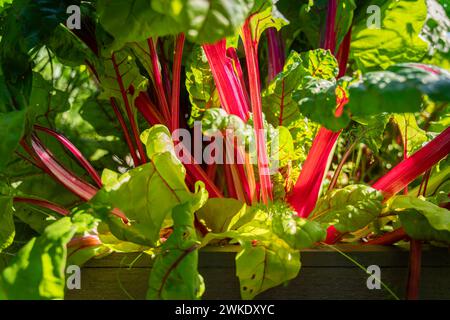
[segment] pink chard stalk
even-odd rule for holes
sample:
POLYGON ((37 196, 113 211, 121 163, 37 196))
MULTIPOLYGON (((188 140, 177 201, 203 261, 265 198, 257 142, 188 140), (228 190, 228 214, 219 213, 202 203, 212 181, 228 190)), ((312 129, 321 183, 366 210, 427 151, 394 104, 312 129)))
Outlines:
MULTIPOLYGON (((337 141, 341 131, 335 132, 322 127, 319 131, 313 142, 312 146, 304 163, 299 177, 291 193, 288 198, 288 201, 300 217, 308 217, 314 208, 320 193, 322 183, 330 164, 337 141)), ((329 2, 326 26, 326 33, 323 48, 334 53, 336 44, 335 20, 337 9, 337 4, 336 0, 330 0, 329 2)), ((350 42, 349 40, 351 31, 349 31, 346 39, 341 46, 341 53, 339 63, 340 69, 339 74, 340 76, 345 74, 348 59, 350 42)), ((345 96, 341 99, 337 99, 337 103, 336 116, 340 116, 346 103, 349 102, 345 96)), ((331 228, 329 233, 333 234, 334 232, 331 228)))

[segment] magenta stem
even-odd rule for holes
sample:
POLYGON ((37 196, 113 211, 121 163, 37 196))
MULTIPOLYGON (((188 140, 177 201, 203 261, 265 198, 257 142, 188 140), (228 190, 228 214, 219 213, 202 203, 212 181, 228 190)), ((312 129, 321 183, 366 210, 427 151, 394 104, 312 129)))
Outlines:
POLYGON ((13 201, 15 202, 13 203, 25 203, 38 206, 40 207, 49 209, 55 212, 64 216, 69 215, 70 211, 54 203, 50 202, 46 200, 37 199, 24 197, 14 197, 13 201))
POLYGON ((185 35, 182 33, 177 36, 173 67, 172 97, 171 102, 171 125, 172 131, 179 128, 180 122, 179 124, 180 102, 180 90, 181 68, 182 58, 185 39, 185 35))
POLYGON ((56 138, 65 148, 71 152, 80 164, 89 174, 95 182, 100 189, 102 186, 102 182, 100 176, 87 159, 83 155, 79 149, 69 140, 64 136, 48 128, 43 127, 38 125, 34 125, 35 130, 44 132, 56 138))

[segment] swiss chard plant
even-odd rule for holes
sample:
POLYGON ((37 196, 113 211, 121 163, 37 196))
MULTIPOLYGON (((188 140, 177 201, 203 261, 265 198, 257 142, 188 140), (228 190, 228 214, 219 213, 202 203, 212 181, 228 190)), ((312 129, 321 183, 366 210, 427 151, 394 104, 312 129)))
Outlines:
POLYGON ((250 299, 262 292, 297 277, 301 268, 300 252, 305 248, 342 243, 411 245, 411 260, 407 298, 418 298, 421 244, 450 245, 449 179, 450 169, 447 157, 450 150, 449 107, 450 97, 450 24, 448 3, 443 0, 385 0, 365 1, 343 0, 225 0, 199 1, 181 0, 0 0, 0 299, 64 299, 65 265, 78 264, 116 252, 144 252, 154 258, 147 291, 148 299, 199 299, 207 288, 198 270, 199 250, 206 246, 237 246, 236 271, 243 299, 250 299), (68 14, 69 5, 80 9, 68 14))

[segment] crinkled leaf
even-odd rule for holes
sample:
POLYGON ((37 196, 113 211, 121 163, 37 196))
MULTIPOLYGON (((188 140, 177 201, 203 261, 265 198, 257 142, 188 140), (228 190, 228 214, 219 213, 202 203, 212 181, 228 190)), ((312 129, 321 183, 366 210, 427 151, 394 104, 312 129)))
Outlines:
POLYGON ((146 147, 146 152, 149 158, 152 158, 156 155, 167 152, 173 155, 173 161, 179 165, 179 161, 177 161, 173 142, 170 131, 163 125, 155 125, 141 133, 140 139, 146 147))
POLYGON ((314 210, 311 215, 311 219, 317 222, 328 225, 333 225, 341 233, 356 231, 366 226, 381 213, 383 196, 380 192, 368 186, 362 185, 351 185, 344 188, 332 190, 320 198, 314 210))
POLYGON ((360 139, 360 141, 368 146, 373 152, 377 153, 381 147, 384 137, 384 133, 386 126, 389 122, 390 118, 390 115, 386 113, 376 115, 360 117, 352 117, 353 120, 359 124, 353 132, 357 139, 360 139))
POLYGON ((186 70, 186 88, 189 94, 189 98, 192 105, 190 121, 191 126, 194 121, 198 120, 206 109, 215 108, 220 108, 220 103, 219 96, 217 91, 212 73, 205 55, 201 47, 195 47, 191 54, 186 70))
POLYGON ((419 36, 427 16, 426 0, 400 0, 396 1, 374 0, 362 5, 360 9, 360 14, 355 20, 355 24, 352 30, 351 56, 356 62, 359 69, 366 71, 380 68, 384 69, 396 63, 407 62, 419 62, 428 50, 426 42, 422 40, 419 36), (370 6, 377 6, 380 10, 379 14, 380 24, 377 28, 373 26, 374 18, 377 18, 377 13, 366 9, 370 6))
POLYGON ((337 103, 337 90, 340 90, 335 81, 330 80, 318 79, 307 77, 307 84, 293 95, 293 99, 297 101, 300 112, 312 120, 321 124, 333 131, 337 131, 347 126, 350 121, 350 118, 348 114, 344 112, 339 117, 335 116, 337 103))
MULTIPOLYGON (((227 231, 220 233, 208 233, 202 240, 202 246, 204 246, 213 240, 224 239, 230 239, 234 242, 239 242, 242 248, 236 257, 236 273, 240 281, 241 295, 243 299, 252 299, 258 294, 266 290, 281 284, 296 277, 300 269, 300 253, 289 245, 288 243, 275 232, 272 219, 279 213, 278 204, 270 207, 257 207, 249 208, 248 212, 245 216, 245 223, 237 229, 227 231)), ((282 211, 285 212, 285 206, 282 206, 282 211)))
POLYGON ((293 97, 294 92, 300 87, 306 84, 305 77, 309 76, 315 78, 330 80, 336 78, 338 71, 338 65, 336 60, 329 51, 318 49, 305 52, 300 54, 294 51, 292 51, 287 59, 282 72, 277 75, 262 94, 263 110, 269 122, 274 126, 281 125, 285 126, 290 129, 294 136, 299 127, 298 122, 303 122, 305 121, 298 108, 297 102, 293 97))

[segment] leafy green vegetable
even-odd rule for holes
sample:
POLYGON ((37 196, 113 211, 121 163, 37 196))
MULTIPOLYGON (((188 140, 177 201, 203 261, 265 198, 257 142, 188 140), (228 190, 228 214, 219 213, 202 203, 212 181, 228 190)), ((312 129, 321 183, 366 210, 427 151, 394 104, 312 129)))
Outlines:
POLYGON ((416 112, 420 110, 422 103, 422 95, 428 95, 432 100, 441 101, 450 101, 449 93, 450 91, 450 75, 444 70, 431 66, 416 64, 404 64, 393 66, 384 71, 366 73, 360 80, 352 83, 349 86, 350 101, 347 106, 354 116, 360 116, 388 112, 395 113, 416 112))
POLYGON ((362 5, 360 9, 360 15, 356 18, 356 22, 352 31, 351 56, 355 60, 358 67, 363 71, 367 71, 379 69, 384 69, 396 63, 409 62, 418 62, 423 58, 427 51, 427 43, 419 37, 422 28, 427 15, 426 0, 400 0, 396 1, 388 0, 375 0, 362 5), (377 6, 380 10, 379 14, 375 11, 366 10, 370 6, 377 6), (381 21, 379 26, 374 25, 378 17, 381 21))
POLYGON ((270 217, 264 212, 258 212, 252 221, 240 228, 236 237, 242 247, 242 251, 236 256, 236 273, 240 281, 241 295, 243 299, 252 299, 258 294, 266 290, 283 283, 296 277, 300 269, 300 256, 299 252, 290 247, 287 243, 272 232, 270 217))
POLYGON ((415 118, 413 114, 395 114, 394 119, 398 126, 402 136, 403 144, 407 144, 407 150, 408 154, 412 154, 415 151, 419 149, 424 143, 428 141, 428 136, 427 138, 426 132, 419 127, 415 118))
POLYGON ((211 198, 206 203, 197 213, 198 219, 204 221, 206 226, 214 233, 220 233, 235 229, 241 225, 242 225, 242 221, 248 222, 252 215, 248 213, 246 204, 238 200, 230 198, 211 198))
POLYGON ((373 152, 378 152, 381 146, 383 141, 385 128, 388 123, 390 119, 390 115, 386 113, 376 115, 361 117, 352 117, 352 119, 359 124, 354 132, 355 137, 368 146, 373 152))
POLYGON ((96 2, 99 21, 103 28, 115 38, 112 47, 115 50, 122 49, 127 42, 136 42, 144 40, 150 37, 155 37, 171 34, 176 34, 182 31, 182 26, 174 20, 171 16, 162 14, 154 10, 152 6, 152 1, 142 0, 130 1, 112 0, 100 0, 96 2))
POLYGON ((356 231, 364 227, 372 221, 381 213, 383 196, 380 192, 370 187, 363 185, 350 185, 344 188, 332 190, 320 198, 314 210, 311 215, 311 219, 322 224, 333 225, 341 233, 356 231))
POLYGON ((427 241, 440 241, 445 243, 450 244, 450 232, 447 230, 439 230, 433 227, 427 219, 427 218, 414 209, 409 209, 411 210, 406 210, 400 214, 400 220, 403 227, 405 231, 408 235, 414 239, 418 240, 427 241))
POLYGON ((309 76, 315 78, 329 80, 333 79, 337 76, 338 70, 337 60, 327 51, 319 49, 300 53, 292 51, 287 59, 282 72, 276 76, 262 95, 263 110, 269 122, 273 125, 282 125, 291 130, 295 130, 299 121, 304 121, 298 109, 296 100, 293 99, 293 95, 299 87, 306 85, 305 77, 309 76))
POLYGON ((33 239, 25 245, 11 261, 9 265, 2 273, 0 277, 0 299, 10 299, 14 300, 27 299, 61 299, 64 297, 65 279, 65 269, 67 253, 66 245, 75 234, 80 232, 84 232, 92 227, 94 222, 93 217, 87 214, 78 214, 72 218, 66 217, 59 220, 47 227, 41 236, 33 239))
POLYGON ((0 148, 0 152, 2 155, 0 158, 0 170, 4 169, 7 164, 11 159, 13 153, 19 144, 19 142, 23 135, 25 130, 25 125, 26 113, 25 109, 20 111, 15 111, 7 113, 0 113, 0 137, 2 141, 0 148))
POLYGON ((411 196, 400 195, 395 197, 390 200, 388 206, 389 210, 392 210, 397 212, 401 212, 409 209, 413 209, 423 215, 428 221, 431 227, 437 230, 442 230, 450 232, 450 211, 444 208, 442 208, 434 204, 417 197, 411 196))
POLYGON ((276 4, 278 0, 256 0, 251 14, 249 20, 250 27, 252 34, 253 39, 258 42, 260 38, 262 33, 267 29, 272 27, 278 30, 289 23, 279 10, 277 9, 276 4))
POLYGON ((0 197, 0 253, 10 245, 12 244, 15 234, 15 229, 13 217, 13 202, 11 197, 1 196, 0 197))
POLYGON ((164 1, 157 0, 153 1, 141 0, 130 2, 118 0, 99 0, 97 6, 100 22, 107 32, 114 36, 115 40, 112 48, 121 49, 125 43, 145 40, 150 37, 158 37, 168 35, 175 35, 184 31, 189 39, 198 43, 213 43, 227 36, 234 35, 236 31, 243 23, 253 5, 253 0, 238 1, 234 0, 214 0, 209 2, 199 1, 176 0, 164 1))
MULTIPOLYGON (((176 158, 168 130, 161 126, 154 126, 142 135, 143 141, 147 146, 147 153, 150 158, 150 162, 129 171, 121 175, 110 170, 104 170, 102 177, 104 187, 93 200, 94 205, 106 206, 110 209, 117 208, 124 212, 130 221, 129 225, 124 224, 120 218, 113 216, 106 210, 104 217, 108 223, 112 233, 121 240, 134 242, 142 245, 151 246, 155 245, 159 239, 159 233, 165 219, 170 217, 171 210, 178 204, 188 201, 193 195, 188 189, 185 183, 185 170, 180 161, 176 158)), ((203 187, 199 185, 202 192, 206 192, 203 187)))
POLYGON ((235 35, 237 29, 242 26, 254 3, 254 0, 215 0, 207 2, 202 1, 176 0, 156 0, 152 2, 153 8, 161 14, 168 15, 182 27, 181 31, 185 33, 188 39, 200 44, 207 43, 213 43, 223 38, 235 35))
POLYGON ((316 243, 325 240, 326 236, 326 231, 319 223, 301 218, 295 215, 295 212, 288 212, 273 216, 273 232, 287 243, 292 248, 298 250, 311 247, 316 243))
POLYGON ((205 195, 200 192, 191 201, 178 205, 173 208, 172 216, 174 223, 173 227, 174 231, 162 245, 160 254, 158 254, 151 271, 149 282, 149 288, 147 294, 147 299, 189 299, 191 300, 200 298, 204 291, 204 286, 203 279, 197 270, 198 260, 198 248, 200 243, 197 239, 196 232, 194 225, 194 212, 202 206, 206 200, 205 195))
POLYGON ((187 66, 186 75, 186 88, 189 94, 189 98, 192 105, 190 124, 192 125, 194 121, 198 120, 206 109, 215 108, 219 108, 220 106, 219 96, 215 85, 213 76, 207 60, 202 48, 200 47, 195 47, 190 56, 189 62, 187 66))
POLYGON ((230 238, 234 242, 239 242, 242 248, 236 257, 236 273, 240 281, 241 295, 243 299, 251 299, 262 292, 296 277, 300 269, 300 255, 297 249, 316 239, 320 240, 321 235, 316 223, 311 223, 302 231, 297 229, 287 235, 281 235, 285 220, 277 215, 292 214, 291 210, 282 205, 276 204, 269 207, 257 207, 249 208, 247 214, 242 217, 241 210, 234 216, 234 220, 238 220, 239 228, 229 226, 227 231, 220 233, 208 233, 202 241, 202 247, 213 240, 230 238))
POLYGON ((294 94, 294 99, 298 101, 299 108, 302 113, 310 119, 323 125, 333 131, 337 131, 347 126, 350 120, 348 114, 344 112, 341 116, 336 116, 337 95, 336 94, 337 87, 335 81, 311 78, 307 77, 308 81, 305 86, 294 94))

